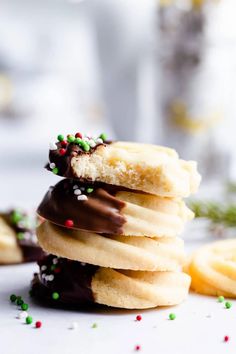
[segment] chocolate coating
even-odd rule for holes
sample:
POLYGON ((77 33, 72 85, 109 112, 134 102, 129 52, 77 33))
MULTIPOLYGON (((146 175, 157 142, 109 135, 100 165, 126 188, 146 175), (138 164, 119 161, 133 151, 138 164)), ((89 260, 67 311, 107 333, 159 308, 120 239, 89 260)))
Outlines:
POLYGON ((26 262, 31 262, 36 261, 43 257, 45 254, 41 248, 39 246, 36 241, 37 241, 35 233, 35 227, 31 227, 28 222, 28 218, 27 214, 23 213, 22 214, 22 220, 15 222, 13 220, 13 215, 14 211, 10 211, 6 213, 1 213, 0 215, 10 227, 14 230, 18 244, 22 251, 23 257, 23 261, 26 262), (19 233, 23 235, 23 239, 20 239, 16 236, 20 234, 19 233))
POLYGON ((66 147, 61 143, 63 142, 58 142, 56 143, 57 149, 49 151, 49 163, 45 166, 49 171, 53 170, 50 167, 50 163, 54 163, 58 169, 58 175, 70 178, 79 178, 75 176, 71 167, 71 160, 72 158, 77 156, 86 154, 89 155, 93 153, 96 149, 102 146, 107 146, 105 145, 112 143, 108 141, 102 143, 101 143, 100 143, 95 146, 96 147, 91 147, 89 151, 88 152, 84 151, 80 145, 79 144, 71 143, 67 143, 66 147), (65 154, 63 155, 60 154, 60 149, 63 149, 62 148, 66 150, 65 154))
POLYGON ((67 219, 73 220, 75 229, 80 229, 88 231, 93 231, 99 233, 122 235, 123 227, 126 221, 125 217, 121 214, 121 210, 125 207, 126 203, 114 196, 120 190, 124 190, 124 188, 103 184, 102 183, 88 184, 68 179, 64 179, 48 190, 37 210, 38 214, 45 219, 60 226, 64 226, 67 219), (88 199, 84 201, 77 199, 77 195, 75 193, 75 186, 76 186, 83 191, 81 193, 86 195, 88 199), (87 193, 86 190, 92 186, 93 190, 91 193, 87 193))
POLYGON ((94 302, 94 296, 91 287, 92 279, 94 275, 99 267, 74 261, 68 260, 64 258, 58 258, 52 255, 48 255, 38 262, 40 269, 40 274, 35 273, 31 284, 32 296, 49 305, 67 307, 78 307, 93 304, 94 302), (59 294, 59 298, 55 301, 52 296, 55 291, 59 294), (48 280, 47 276, 53 274, 53 280, 48 280), (56 264, 52 263, 54 259, 58 260, 56 264))

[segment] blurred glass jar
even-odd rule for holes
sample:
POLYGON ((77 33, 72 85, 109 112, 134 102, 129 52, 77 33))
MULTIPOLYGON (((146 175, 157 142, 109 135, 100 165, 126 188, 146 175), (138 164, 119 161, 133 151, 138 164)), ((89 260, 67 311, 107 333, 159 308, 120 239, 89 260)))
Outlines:
POLYGON ((211 177, 221 181, 229 178, 231 161, 234 157, 233 151, 234 137, 233 132, 234 124, 234 109, 233 104, 235 100, 234 94, 235 56, 236 32, 236 25, 232 15, 236 4, 231 0, 216 1, 212 0, 207 1, 201 0, 189 1, 178 0, 174 1, 162 1, 159 8, 160 53, 162 100, 163 142, 177 149, 182 157, 198 160, 201 173, 206 176, 208 181, 211 177))

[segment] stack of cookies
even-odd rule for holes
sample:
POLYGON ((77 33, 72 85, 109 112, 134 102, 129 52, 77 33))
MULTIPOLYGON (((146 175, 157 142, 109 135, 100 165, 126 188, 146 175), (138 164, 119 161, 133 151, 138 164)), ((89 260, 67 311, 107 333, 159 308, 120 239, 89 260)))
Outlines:
POLYGON ((194 216, 181 198, 186 197, 197 190, 200 181, 195 162, 181 160, 175 151, 168 148, 151 145, 126 142, 109 142, 102 133, 98 138, 78 133, 74 135, 68 135, 66 140, 59 134, 57 142, 50 144, 49 162, 47 168, 56 174, 66 177, 48 191, 38 208, 38 214, 46 220, 37 230, 38 243, 49 255, 39 262, 40 272, 34 276, 32 284, 32 294, 43 301, 65 306, 78 306, 96 303, 120 308, 139 309, 178 304, 186 298, 190 284, 190 277, 181 271, 185 260, 184 245, 182 240, 177 237, 183 230, 185 223, 194 216))

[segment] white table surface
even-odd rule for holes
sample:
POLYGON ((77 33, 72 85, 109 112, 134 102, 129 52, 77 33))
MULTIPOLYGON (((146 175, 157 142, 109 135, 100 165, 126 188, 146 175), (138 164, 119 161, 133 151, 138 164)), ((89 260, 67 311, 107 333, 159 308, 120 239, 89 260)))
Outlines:
POLYGON ((184 354, 215 353, 236 353, 236 304, 233 300, 232 309, 225 309, 223 304, 217 302, 216 298, 212 298, 191 294, 186 302, 179 306, 170 308, 141 311, 124 311, 107 309, 89 312, 60 310, 41 307, 28 297, 29 284, 33 273, 36 269, 36 265, 31 264, 16 266, 2 266, 0 272, 0 354, 47 354, 51 353, 60 354, 126 354, 135 352, 134 348, 138 343, 141 347, 140 353, 184 354), (40 329, 35 329, 33 325, 26 325, 23 321, 16 318, 19 311, 15 304, 10 303, 9 298, 10 293, 21 295, 30 306, 28 313, 33 317, 34 321, 41 320, 43 325, 40 329), (70 325, 74 320, 78 323, 78 328, 74 330, 69 329, 70 325), (168 316, 172 311, 177 315, 174 321, 169 321, 168 316), (142 321, 138 322, 134 319, 138 313, 142 315, 142 321), (231 338, 228 343, 223 342, 225 334, 231 338), (94 322, 98 324, 98 328, 91 328, 94 322))
MULTIPOLYGON (((34 263, 15 266, 0 266, 0 354, 97 354, 122 354, 135 353, 135 345, 141 345, 140 353, 169 354, 195 354, 204 353, 211 354, 236 353, 236 302, 232 301, 233 305, 231 309, 225 309, 223 304, 218 303, 217 299, 194 294, 190 294, 187 300, 182 305, 172 308, 156 309, 144 311, 123 311, 107 309, 89 312, 59 310, 41 307, 30 299, 28 295, 29 286, 33 272, 37 271, 37 267, 34 263), (16 305, 9 303, 9 296, 12 292, 22 296, 30 306, 29 313, 35 321, 40 320, 43 324, 42 328, 36 330, 33 325, 25 325, 23 320, 16 319, 18 311, 16 305), (74 321, 78 323, 78 328, 74 330, 69 329, 70 324, 74 321), (174 321, 169 321, 168 316, 172 311, 177 315, 174 321), (143 318, 140 322, 135 321, 136 314, 141 314, 143 318), (223 339, 226 334, 231 338, 226 344, 223 339), (97 328, 91 328, 93 323, 97 323, 97 328)), ((12 173, 1 175, 0 193, 1 197, 1 209, 12 205, 21 205, 28 208, 35 207, 50 184, 57 183, 57 178, 45 172, 40 167, 29 174, 21 172, 16 179, 12 173)), ((203 241, 205 236, 200 223, 193 228, 189 228, 185 233, 187 251, 199 246, 203 241)))

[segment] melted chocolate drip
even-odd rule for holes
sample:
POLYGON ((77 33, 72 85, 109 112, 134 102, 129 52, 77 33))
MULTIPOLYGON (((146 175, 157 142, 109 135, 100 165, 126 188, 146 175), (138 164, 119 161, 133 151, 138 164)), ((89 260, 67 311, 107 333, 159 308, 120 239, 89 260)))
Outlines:
MULTIPOLYGON (((9 211, 11 212, 0 214, 1 216, 5 221, 14 231, 16 235, 16 236, 17 242, 22 251, 23 257, 23 261, 26 262, 31 262, 36 261, 43 257, 45 254, 35 241, 36 236, 35 235, 35 228, 31 228, 25 223, 21 221, 17 222, 13 222, 12 216, 13 216, 14 211, 9 211), (22 234, 23 238, 18 239, 17 235, 22 234), (29 236, 26 238, 24 238, 24 234, 25 235, 29 236)), ((25 222, 27 218, 28 218, 26 214, 21 214, 23 215, 23 219, 25 222)))
POLYGON ((40 269, 40 274, 35 273, 31 284, 32 296, 51 305, 58 307, 78 307, 82 305, 88 305, 94 303, 94 298, 91 286, 92 279, 94 275, 99 267, 75 261, 68 260, 64 258, 58 258, 52 255, 49 255, 38 262, 40 269), (56 292, 60 297, 56 300, 53 299, 52 294, 56 292), (53 275, 53 280, 48 280, 48 276, 53 275), (55 259, 57 263, 55 265, 55 259))
POLYGON ((39 206, 37 211, 40 216, 60 226, 64 226, 67 219, 73 220, 75 229, 80 229, 88 231, 93 231, 98 233, 115 234, 122 234, 123 226, 126 222, 125 218, 121 213, 122 208, 127 204, 114 196, 120 190, 125 190, 125 188, 108 185, 100 183, 91 184, 86 184, 68 179, 64 179, 49 189, 44 198, 39 206), (84 201, 80 200, 77 200, 77 195, 74 194, 75 190, 75 186, 83 190, 81 193, 86 195, 88 199, 84 201), (92 193, 87 193, 86 190, 92 186, 93 189, 92 193))
POLYGON ((72 143, 68 143, 65 147, 62 142, 58 142, 56 143, 57 147, 57 149, 49 151, 49 163, 45 166, 49 171, 53 170, 50 167, 50 163, 55 163, 55 164, 58 169, 58 175, 70 178, 79 178, 75 176, 71 167, 71 160, 73 157, 77 157, 77 156, 86 154, 88 155, 92 154, 95 150, 101 146, 107 146, 105 145, 112 143, 109 141, 105 141, 107 142, 97 144, 94 148, 91 147, 89 151, 84 151, 82 147, 78 144, 72 143), (67 152, 63 155, 60 154, 60 149, 64 148, 67 152))

